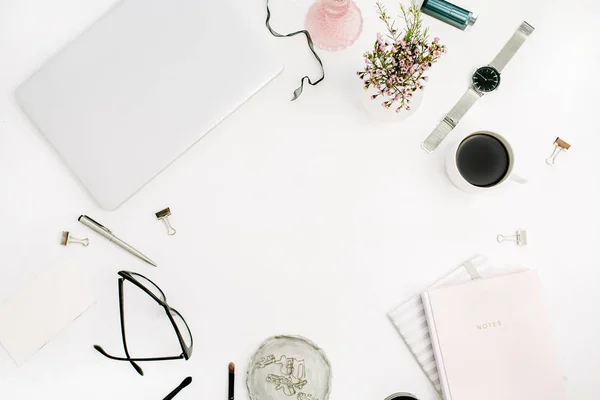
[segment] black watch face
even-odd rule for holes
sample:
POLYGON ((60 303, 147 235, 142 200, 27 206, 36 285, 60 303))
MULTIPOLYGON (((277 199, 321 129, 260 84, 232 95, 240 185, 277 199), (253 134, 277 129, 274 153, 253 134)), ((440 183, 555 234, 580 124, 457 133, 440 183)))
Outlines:
POLYGON ((476 89, 482 92, 486 93, 491 92, 499 86, 500 82, 500 74, 494 67, 485 66, 476 70, 473 76, 473 83, 476 89))

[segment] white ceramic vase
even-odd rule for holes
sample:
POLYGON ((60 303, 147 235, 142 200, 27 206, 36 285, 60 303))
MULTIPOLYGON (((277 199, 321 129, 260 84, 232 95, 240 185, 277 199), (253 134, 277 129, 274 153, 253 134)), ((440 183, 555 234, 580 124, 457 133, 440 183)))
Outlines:
POLYGON ((401 110, 400 112, 396 112, 396 107, 393 106, 388 109, 382 106, 385 98, 379 97, 374 100, 371 97, 377 93, 376 87, 370 87, 369 89, 361 91, 361 96, 362 103, 366 111, 372 118, 388 122, 395 122, 405 120, 414 114, 422 103, 424 91, 418 89, 410 100, 410 110, 401 110))

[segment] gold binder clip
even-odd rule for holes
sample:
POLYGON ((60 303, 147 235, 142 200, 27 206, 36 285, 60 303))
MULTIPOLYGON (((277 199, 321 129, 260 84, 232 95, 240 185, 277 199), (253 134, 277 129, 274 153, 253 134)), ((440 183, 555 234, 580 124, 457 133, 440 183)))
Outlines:
POLYGON ((72 237, 68 231, 63 231, 62 233, 60 245, 66 246, 70 243, 77 243, 82 245, 86 248, 89 244, 89 239, 87 238, 78 238, 72 237))
POLYGON ((170 208, 166 208, 156 213, 155 214, 158 220, 163 220, 168 230, 168 232, 167 230, 168 235, 173 235, 177 232, 176 231, 172 226, 170 223, 169 217, 171 214, 170 208))
POLYGON ((558 154, 564 150, 568 150, 571 146, 570 144, 563 140, 558 137, 557 137, 554 143, 554 149, 551 155, 546 159, 546 163, 551 166, 554 165, 556 157, 558 156, 558 154))

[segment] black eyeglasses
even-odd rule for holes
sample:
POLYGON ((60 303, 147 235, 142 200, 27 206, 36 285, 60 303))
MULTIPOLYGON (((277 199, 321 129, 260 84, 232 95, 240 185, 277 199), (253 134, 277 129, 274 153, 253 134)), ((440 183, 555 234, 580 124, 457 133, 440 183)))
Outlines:
POLYGON ((135 363, 146 361, 159 361, 183 359, 187 360, 192 356, 193 342, 192 335, 188 325, 179 312, 168 305, 166 301, 166 297, 161 289, 149 279, 139 274, 126 271, 118 271, 119 279, 119 296, 120 314, 121 330, 124 349, 126 357, 116 357, 108 354, 98 345, 94 345, 95 349, 107 358, 120 361, 129 361, 131 364, 140 375, 144 374, 142 369, 135 363), (156 301, 161 306, 162 306, 174 329, 180 344, 182 351, 181 355, 169 357, 147 358, 131 358, 128 350, 125 330, 124 307, 124 294, 123 289, 124 281, 128 281, 141 289, 156 301))

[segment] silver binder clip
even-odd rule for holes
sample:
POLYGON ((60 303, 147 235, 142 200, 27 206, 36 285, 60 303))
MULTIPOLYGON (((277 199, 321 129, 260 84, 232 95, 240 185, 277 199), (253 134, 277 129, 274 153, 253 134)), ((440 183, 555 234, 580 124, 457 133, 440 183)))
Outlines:
POLYGON ((66 246, 70 243, 77 243, 82 245, 86 248, 89 244, 89 240, 88 238, 84 238, 80 239, 78 238, 72 237, 68 231, 63 231, 62 233, 60 245, 66 246))
POLYGON ((158 220, 163 220, 168 230, 168 232, 167 230, 168 235, 173 235, 177 232, 176 231, 172 226, 168 217, 171 215, 170 208, 168 207, 156 213, 155 214, 158 220))
POLYGON ((514 241, 519 246, 523 246, 527 245, 527 231, 522 229, 518 230, 517 230, 515 235, 506 235, 506 236, 501 234, 497 235, 497 240, 500 244, 501 243, 505 241, 514 241))
POLYGON ((555 160, 558 155, 559 154, 564 150, 568 150, 571 146, 570 144, 563 140, 558 137, 557 137, 554 143, 554 149, 551 155, 546 159, 546 163, 551 166, 555 164, 555 160))

